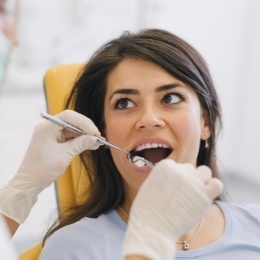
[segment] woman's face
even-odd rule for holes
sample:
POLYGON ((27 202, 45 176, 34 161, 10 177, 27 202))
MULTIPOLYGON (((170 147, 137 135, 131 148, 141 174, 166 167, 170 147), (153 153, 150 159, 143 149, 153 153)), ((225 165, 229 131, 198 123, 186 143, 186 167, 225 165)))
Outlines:
MULTIPOLYGON (((168 158, 172 159, 180 163, 189 163, 195 165, 199 149, 201 139, 206 140, 210 135, 210 130, 208 124, 208 118, 201 108, 198 97, 194 90, 186 84, 174 77, 162 68, 155 64, 147 61, 128 58, 124 60, 111 71, 108 77, 107 84, 107 90, 105 98, 105 111, 104 111, 106 127, 105 131, 106 135, 106 140, 134 154, 145 158, 155 163, 163 159, 168 158)), ((148 166, 139 167, 129 162, 125 153, 111 149, 111 153, 116 166, 123 177, 126 193, 126 197, 130 199, 134 197, 140 186, 151 170, 148 166)))

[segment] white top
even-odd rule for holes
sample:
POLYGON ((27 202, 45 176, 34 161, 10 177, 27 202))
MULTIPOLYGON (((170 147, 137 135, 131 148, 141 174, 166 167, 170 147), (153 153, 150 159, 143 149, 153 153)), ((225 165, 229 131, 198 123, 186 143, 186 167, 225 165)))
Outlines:
MULTIPOLYGON (((96 218, 88 218, 86 217, 75 223, 60 229, 53 234, 47 241, 40 258, 42 260, 84 260, 117 260, 121 259, 121 253, 124 236, 127 226, 122 220, 115 210, 111 211, 96 218)), ((260 260, 260 205, 244 205, 232 204, 224 202, 217 202, 223 212, 225 218, 226 224, 225 230, 223 235, 220 239, 206 247, 200 249, 185 251, 177 251, 175 259, 203 259, 207 260, 220 259, 227 260, 225 259, 246 260, 244 259, 256 260, 260 260)))

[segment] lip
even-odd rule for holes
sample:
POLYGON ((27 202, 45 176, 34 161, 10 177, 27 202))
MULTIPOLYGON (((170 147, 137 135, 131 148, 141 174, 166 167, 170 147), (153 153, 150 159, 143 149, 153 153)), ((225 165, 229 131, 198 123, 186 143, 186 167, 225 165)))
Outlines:
POLYGON ((145 174, 149 174, 152 169, 148 166, 147 165, 140 167, 139 167, 136 165, 132 163, 128 160, 128 162, 131 168, 140 173, 145 174))

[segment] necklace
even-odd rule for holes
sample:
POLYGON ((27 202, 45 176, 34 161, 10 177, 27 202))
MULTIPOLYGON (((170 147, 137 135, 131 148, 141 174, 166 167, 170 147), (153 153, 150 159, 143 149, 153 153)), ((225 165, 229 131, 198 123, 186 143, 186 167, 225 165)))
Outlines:
POLYGON ((123 213, 124 217, 125 215, 128 220, 129 218, 129 217, 125 211, 123 210, 121 206, 119 206, 119 210, 123 213))
MULTIPOLYGON (((199 231, 203 221, 202 220, 204 219, 202 219, 198 227, 194 233, 189 239, 182 241, 177 241, 178 244, 182 244, 183 246, 182 245, 183 250, 187 251, 187 249, 188 251, 190 247, 188 242, 192 240, 197 234, 199 231)), ((119 209, 127 219, 129 219, 129 215, 123 210, 121 206, 119 206, 119 209)))
POLYGON ((177 241, 178 244, 182 244, 183 246, 182 245, 183 250, 187 251, 190 248, 188 242, 192 240, 197 234, 199 231, 202 224, 202 220, 204 219, 202 219, 198 227, 194 233, 189 239, 182 241, 177 241))

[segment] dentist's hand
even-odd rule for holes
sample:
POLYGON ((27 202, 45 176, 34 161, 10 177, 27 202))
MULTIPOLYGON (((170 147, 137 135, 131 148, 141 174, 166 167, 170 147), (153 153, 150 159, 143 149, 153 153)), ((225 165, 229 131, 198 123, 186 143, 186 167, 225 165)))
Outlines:
POLYGON ((35 127, 30 143, 23 160, 16 174, 0 191, 0 213, 1 213, 21 224, 27 217, 32 207, 37 200, 38 194, 44 189, 53 183, 66 169, 74 157, 84 151, 90 149, 95 150, 100 146, 96 142, 95 136, 100 136, 100 132, 91 120, 84 116, 72 110, 67 110, 57 115, 57 117, 79 128, 89 134, 79 136, 53 123, 46 120, 35 127))
POLYGON ((212 177, 211 170, 205 166, 201 166, 196 168, 189 164, 178 164, 171 160, 164 160, 156 165, 142 185, 132 205, 123 250, 123 259, 150 259, 157 260, 162 259, 164 260, 173 259, 176 241, 186 232, 200 221, 214 199, 222 193, 223 185, 220 180, 212 177), (143 256, 140 258, 136 258, 131 256, 143 256))

